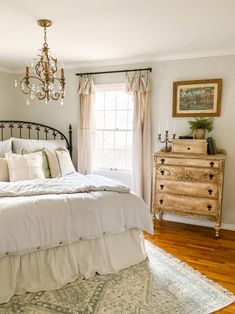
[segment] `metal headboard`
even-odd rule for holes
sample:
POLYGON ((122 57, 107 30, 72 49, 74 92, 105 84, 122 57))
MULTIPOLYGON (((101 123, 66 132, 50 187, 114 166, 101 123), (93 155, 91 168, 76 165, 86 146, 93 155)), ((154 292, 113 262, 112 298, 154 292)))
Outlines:
POLYGON ((28 139, 32 139, 33 132, 35 134, 34 139, 42 139, 46 140, 53 139, 51 140, 61 139, 66 141, 68 150, 69 150, 71 156, 72 158, 72 127, 70 123, 69 127, 69 131, 68 132, 69 136, 68 138, 60 131, 52 127, 43 124, 32 122, 26 121, 4 120, 0 120, 0 140, 2 141, 6 139, 4 135, 8 132, 4 132, 8 129, 9 130, 8 134, 12 137, 17 137, 22 138, 23 132, 24 134, 24 138, 27 136, 28 139), (26 135, 25 132, 24 131, 26 131, 26 135))

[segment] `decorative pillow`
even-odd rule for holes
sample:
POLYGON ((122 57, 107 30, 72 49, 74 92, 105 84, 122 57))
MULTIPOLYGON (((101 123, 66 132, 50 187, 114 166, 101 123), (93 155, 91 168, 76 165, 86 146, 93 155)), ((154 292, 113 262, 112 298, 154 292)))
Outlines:
MULTIPOLYGON (((47 178, 51 178, 51 173, 49 163, 46 152, 43 150, 41 150, 42 154, 42 168, 46 179, 47 178)), ((23 155, 30 153, 27 150, 23 149, 22 152, 23 155)))
POLYGON ((25 150, 30 153, 37 151, 42 150, 45 148, 46 148, 50 150, 54 150, 56 149, 67 145, 65 140, 37 140, 31 139, 33 140, 27 139, 12 138, 12 149, 13 153, 20 154, 22 153, 22 149, 26 149, 25 150))
POLYGON ((45 149, 48 159, 51 172, 51 177, 53 178, 61 176, 63 176, 70 173, 75 172, 75 169, 72 163, 72 161, 68 151, 65 147, 60 147, 59 149, 53 150, 45 149), (61 154, 60 152, 64 152, 64 155, 63 153, 61 154))
POLYGON ((8 153, 12 151, 12 141, 11 139, 7 139, 9 140, 0 141, 0 157, 5 157, 6 153, 8 153))
POLYGON ((5 182, 9 181, 9 175, 8 166, 6 158, 4 158, 0 157, 0 181, 5 181, 5 182))
POLYGON ((45 178, 44 171, 43 173, 42 166, 42 152, 35 152, 37 153, 32 153, 25 155, 15 154, 11 153, 7 153, 6 156, 7 161, 9 170, 10 181, 12 182, 17 181, 30 180, 37 179, 41 179, 45 178))
POLYGON ((57 156, 59 164, 60 170, 60 175, 63 176, 68 174, 76 172, 73 164, 68 150, 66 149, 60 150, 55 150, 55 152, 57 156))
POLYGON ((49 165, 51 173, 51 177, 54 178, 58 177, 62 174, 60 174, 60 169, 58 159, 56 154, 54 150, 45 149, 46 154, 49 162, 49 165))

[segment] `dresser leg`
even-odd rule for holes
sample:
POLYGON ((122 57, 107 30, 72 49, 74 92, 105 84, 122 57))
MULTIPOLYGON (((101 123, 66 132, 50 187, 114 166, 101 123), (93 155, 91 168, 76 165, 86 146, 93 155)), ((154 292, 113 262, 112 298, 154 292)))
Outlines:
POLYGON ((158 219, 161 220, 162 220, 163 212, 161 211, 156 212, 158 213, 158 219))
POLYGON ((214 228, 215 230, 215 237, 217 240, 219 236, 220 226, 219 224, 216 224, 214 228))

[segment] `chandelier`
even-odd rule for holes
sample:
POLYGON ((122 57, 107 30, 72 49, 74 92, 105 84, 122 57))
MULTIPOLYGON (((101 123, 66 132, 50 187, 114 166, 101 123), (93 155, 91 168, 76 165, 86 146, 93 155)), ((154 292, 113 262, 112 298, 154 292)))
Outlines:
MULTIPOLYGON (((36 59, 32 59, 31 64, 31 71, 34 73, 30 73, 30 69, 29 65, 26 65, 25 77, 20 81, 15 80, 15 87, 19 86, 22 92, 23 93, 30 96, 32 100, 35 96, 40 100, 45 100, 46 104, 51 100, 60 100, 62 106, 65 95, 65 85, 64 70, 65 69, 61 68, 60 73, 60 78, 57 77, 58 66, 57 65, 57 59, 53 58, 50 53, 47 41, 47 27, 50 27, 52 25, 52 21, 45 19, 38 20, 38 25, 44 28, 44 42, 42 48, 40 49, 36 59)), ((26 101, 28 106, 31 103, 27 97, 26 101)))

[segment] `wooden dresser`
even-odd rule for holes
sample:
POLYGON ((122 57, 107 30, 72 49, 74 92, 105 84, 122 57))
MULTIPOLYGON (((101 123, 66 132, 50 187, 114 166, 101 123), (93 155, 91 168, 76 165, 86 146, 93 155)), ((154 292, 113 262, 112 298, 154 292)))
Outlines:
POLYGON ((222 200, 223 188, 225 154, 220 154, 214 155, 164 152, 162 151, 154 154, 153 194, 152 211, 154 219, 158 218, 162 220, 162 214, 166 212, 193 217, 200 217, 215 221, 215 236, 218 237, 221 223, 222 200))

